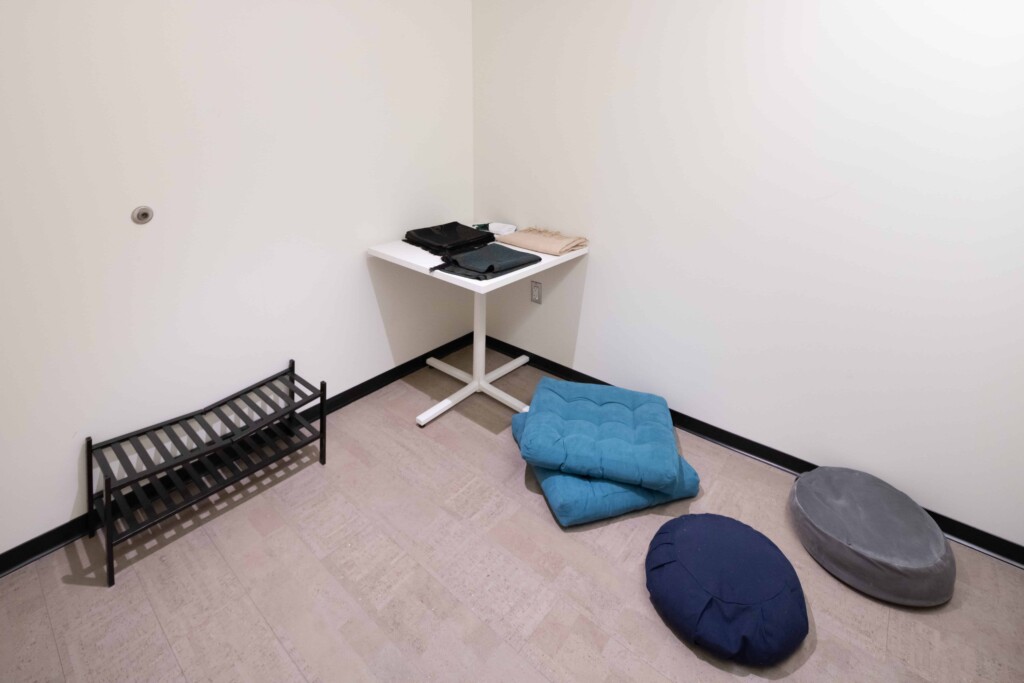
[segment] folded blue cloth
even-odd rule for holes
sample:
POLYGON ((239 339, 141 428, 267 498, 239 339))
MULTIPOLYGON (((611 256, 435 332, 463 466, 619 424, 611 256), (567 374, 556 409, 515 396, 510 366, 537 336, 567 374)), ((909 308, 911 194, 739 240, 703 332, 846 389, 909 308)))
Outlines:
MULTIPOLYGON (((574 475, 534 466, 534 471, 556 520, 563 527, 577 525, 612 517, 679 499, 696 496, 699 488, 699 477, 693 468, 680 456, 676 454, 677 472, 675 484, 669 491, 656 491, 638 486, 574 475)), ((532 412, 516 414, 512 419, 512 435, 518 443, 531 415, 532 412)))
POLYGON ((661 397, 605 385, 575 383, 542 378, 530 403, 529 420, 524 424, 519 443, 523 459, 536 467, 597 479, 607 480, 672 494, 678 485, 679 467, 674 428, 667 404, 661 397))

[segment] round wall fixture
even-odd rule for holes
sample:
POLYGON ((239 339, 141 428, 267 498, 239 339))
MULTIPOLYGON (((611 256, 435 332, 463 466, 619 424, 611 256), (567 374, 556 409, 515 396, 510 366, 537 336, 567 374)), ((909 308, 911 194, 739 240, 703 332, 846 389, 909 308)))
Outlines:
POLYGON ((133 222, 140 225, 145 224, 151 221, 154 215, 154 210, 147 206, 139 206, 133 210, 131 217, 133 222))

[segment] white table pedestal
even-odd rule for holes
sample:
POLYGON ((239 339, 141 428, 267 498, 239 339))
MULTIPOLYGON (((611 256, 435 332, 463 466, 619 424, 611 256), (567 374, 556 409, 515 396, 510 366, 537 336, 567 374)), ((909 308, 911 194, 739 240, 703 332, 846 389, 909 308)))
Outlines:
POLYGON ((467 385, 416 417, 416 422, 421 427, 475 393, 482 392, 519 412, 528 412, 528 406, 505 392, 493 386, 493 382, 530 361, 525 354, 490 372, 485 374, 486 328, 486 293, 474 292, 473 366, 471 375, 435 358, 428 358, 426 364, 463 382, 467 385))
POLYGON ((482 392, 517 411, 524 412, 528 410, 528 406, 493 386, 493 382, 529 361, 528 356, 522 356, 489 373, 485 373, 486 323, 486 294, 535 275, 548 269, 579 258, 587 254, 589 249, 585 248, 560 255, 538 254, 539 262, 487 280, 477 280, 454 275, 438 269, 443 263, 441 257, 403 241, 394 241, 369 248, 369 255, 473 292, 474 298, 473 366, 471 375, 435 358, 429 358, 426 364, 463 382, 467 385, 421 414, 416 419, 417 424, 422 427, 474 393, 482 392))

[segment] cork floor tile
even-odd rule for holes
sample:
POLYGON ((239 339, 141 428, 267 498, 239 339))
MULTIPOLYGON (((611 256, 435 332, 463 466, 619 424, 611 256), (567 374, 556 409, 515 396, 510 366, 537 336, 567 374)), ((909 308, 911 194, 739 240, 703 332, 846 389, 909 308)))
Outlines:
POLYGON ((892 608, 888 633, 888 653, 922 677, 932 680, 943 677, 954 677, 960 680, 1024 681, 1024 656, 1021 652, 1021 645, 1024 641, 1024 622, 1019 611, 1005 609, 995 597, 969 584, 956 585, 952 600, 941 607, 925 609, 892 608))
MULTIPOLYGON (((810 681, 1024 681, 1024 571, 954 543, 958 567, 957 591, 949 604, 929 610, 905 609, 876 601, 847 588, 810 559, 792 529, 786 507, 793 476, 690 434, 677 431, 679 450, 702 476, 699 496, 569 530, 554 521, 531 469, 524 465, 509 432, 511 410, 485 396, 474 396, 421 430, 414 416, 460 387, 458 382, 432 369, 424 369, 334 413, 328 418, 328 466, 320 467, 315 446, 116 548, 117 586, 106 589, 101 539, 82 539, 0 580, 0 679, 56 681, 262 681, 680 681, 779 680, 810 681), (771 668, 753 669, 725 662, 683 642, 664 625, 646 595, 643 564, 650 538, 660 526, 677 515, 709 512, 737 517, 771 538, 793 562, 807 597, 811 633, 794 656, 771 668)), ((527 402, 542 372, 525 366, 497 383, 507 392, 527 402)), ((466 348, 445 359, 467 371, 472 357, 466 348)), ((489 350, 488 370, 509 360, 489 350)))
POLYGON ((0 578, 0 665, 4 680, 23 682, 34 681, 63 681, 64 678, 43 594, 35 565, 28 565, 0 578))
MULTIPOLYGON (((280 510, 274 502, 265 497, 246 509, 213 525, 209 533, 255 604, 305 678, 310 681, 359 680, 413 681, 418 674, 395 645, 324 566, 296 530, 286 525, 268 525, 265 520, 280 510)), ((349 527, 350 533, 361 524, 356 521, 349 527)))
POLYGON ((135 567, 157 616, 183 670, 190 680, 230 681, 275 681, 302 680, 292 662, 247 594, 245 589, 204 530, 199 530, 141 560, 135 567))
POLYGON ((818 565, 810 556, 792 559, 801 583, 809 609, 813 611, 818 628, 839 636, 845 642, 855 646, 868 655, 880 660, 886 657, 887 637, 892 609, 888 605, 850 589, 818 565))
POLYGON ((43 558, 36 564, 49 613, 65 678, 69 681, 186 681, 134 567, 126 567, 118 571, 114 588, 107 588, 102 570, 102 550, 99 538, 85 539, 77 541, 43 558))

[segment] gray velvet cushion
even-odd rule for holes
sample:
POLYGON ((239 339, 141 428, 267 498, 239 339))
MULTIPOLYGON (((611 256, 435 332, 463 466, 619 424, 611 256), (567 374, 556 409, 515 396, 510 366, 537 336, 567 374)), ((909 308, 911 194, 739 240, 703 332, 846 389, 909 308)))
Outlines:
POLYGON ((932 606, 945 603, 952 597, 956 573, 955 561, 949 544, 933 519, 907 495, 874 476, 848 468, 820 467, 799 477, 791 490, 790 508, 795 526, 802 543, 815 560, 836 577, 859 591, 882 600, 907 606, 932 606))

